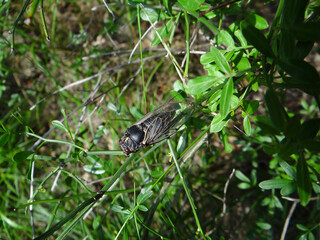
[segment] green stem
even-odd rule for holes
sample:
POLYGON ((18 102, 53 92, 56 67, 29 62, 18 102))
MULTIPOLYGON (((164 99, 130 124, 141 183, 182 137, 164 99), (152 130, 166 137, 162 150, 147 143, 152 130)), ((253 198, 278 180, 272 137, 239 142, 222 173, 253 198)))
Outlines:
POLYGON ((40 0, 40 12, 41 20, 45 36, 47 41, 50 41, 49 35, 48 33, 46 24, 43 10, 43 0, 40 0))
POLYGON ((28 4, 29 6, 30 0, 26 0, 21 10, 15 20, 12 26, 11 31, 11 54, 13 53, 14 49, 14 33, 17 25, 24 12, 26 11, 28 4))
POLYGON ((141 21, 140 14, 140 8, 138 4, 137 6, 137 17, 138 23, 139 41, 140 51, 141 69, 141 73, 143 88, 143 95, 144 105, 144 109, 145 111, 147 106, 146 93, 146 89, 144 76, 144 72, 143 55, 142 40, 141 25, 140 19, 141 21))
POLYGON ((188 15, 186 11, 184 11, 186 28, 185 34, 186 36, 186 50, 187 56, 185 69, 184 73, 184 77, 185 79, 188 75, 189 64, 190 56, 190 38, 189 33, 190 35, 190 29, 188 15))
POLYGON ((201 227, 201 225, 196 212, 196 208, 191 195, 190 192, 190 191, 185 182, 179 165, 177 161, 176 157, 174 153, 173 148, 169 140, 167 141, 172 155, 177 169, 179 175, 186 193, 192 209, 195 219, 198 229, 198 231, 200 231, 202 237, 206 240, 205 235, 201 227))

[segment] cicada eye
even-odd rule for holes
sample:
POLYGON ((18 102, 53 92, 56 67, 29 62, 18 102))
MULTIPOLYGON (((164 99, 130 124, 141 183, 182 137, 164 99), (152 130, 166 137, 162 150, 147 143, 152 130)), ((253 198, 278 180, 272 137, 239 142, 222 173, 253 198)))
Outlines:
POLYGON ((127 129, 128 134, 132 140, 136 142, 138 144, 142 142, 144 138, 145 133, 135 125, 133 125, 133 126, 127 129))

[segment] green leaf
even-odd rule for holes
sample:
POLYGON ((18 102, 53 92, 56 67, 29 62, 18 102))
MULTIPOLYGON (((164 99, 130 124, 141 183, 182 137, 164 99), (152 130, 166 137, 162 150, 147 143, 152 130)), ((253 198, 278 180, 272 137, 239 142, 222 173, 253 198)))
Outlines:
POLYGON ((301 129, 299 135, 299 139, 302 141, 309 139, 312 139, 316 137, 319 131, 320 127, 320 119, 311 119, 306 121, 302 124, 301 129))
POLYGON ((248 183, 243 182, 239 184, 238 183, 238 188, 243 189, 247 189, 251 188, 251 185, 248 183))
POLYGON ((310 230, 305 226, 301 224, 296 224, 296 227, 301 230, 306 232, 310 230))
POLYGON ((257 222, 256 225, 260 228, 264 230, 268 230, 271 229, 272 226, 268 223, 264 222, 257 222))
POLYGON ((17 153, 16 153, 13 158, 13 160, 17 162, 21 162, 25 160, 32 154, 34 153, 31 151, 22 151, 17 153))
MULTIPOLYGON (((181 81, 178 80, 174 82, 173 86, 173 90, 176 92, 181 92, 179 91, 185 92, 185 90, 183 84, 182 85, 181 81)), ((177 93, 174 94, 177 95, 177 93)))
POLYGON ((314 45, 314 42, 308 42, 298 41, 296 44, 294 51, 293 57, 291 58, 296 59, 304 60, 303 59, 309 54, 312 49, 314 45))
POLYGON ((220 77, 215 77, 207 75, 208 76, 202 76, 189 80, 189 82, 187 84, 186 92, 191 95, 195 95, 200 94, 207 90, 207 89, 211 87, 218 81, 224 78, 220 77))
POLYGON ((221 30, 219 34, 217 35, 218 39, 220 37, 223 42, 230 48, 231 48, 231 49, 235 47, 235 44, 233 39, 229 32, 225 30, 221 30))
POLYGON ((178 0, 178 1, 182 6, 184 8, 188 11, 194 11, 198 9, 199 9, 200 5, 205 1, 203 0, 191 0, 193 1, 187 0, 178 0))
POLYGON ((225 134, 223 130, 221 133, 222 137, 220 137, 221 141, 223 142, 224 148, 226 153, 231 153, 232 151, 232 144, 229 143, 229 135, 225 134))
POLYGON ((141 191, 142 192, 138 195, 137 200, 137 202, 139 205, 144 203, 147 199, 151 197, 153 193, 151 190, 149 190, 145 192, 141 191))
POLYGON ((63 123, 57 120, 53 120, 55 121, 52 121, 52 125, 61 130, 65 132, 68 132, 67 128, 65 127, 63 123))
POLYGON ((254 82, 251 87, 252 87, 252 90, 256 92, 258 91, 259 87, 259 83, 258 82, 254 82))
POLYGON ((166 38, 170 33, 173 25, 172 26, 173 20, 174 19, 170 19, 165 25, 158 30, 159 35, 160 35, 161 39, 159 37, 158 34, 155 34, 154 39, 151 44, 152 48, 153 47, 157 45, 161 42, 161 40, 162 38, 162 40, 166 38))
POLYGON ((288 121, 288 123, 284 133, 287 138, 297 138, 299 134, 301 128, 300 123, 301 119, 297 116, 293 116, 295 117, 291 117, 288 121))
POLYGON ((125 209, 121 206, 117 205, 112 205, 111 208, 112 211, 118 213, 123 213, 123 209, 125 209))
POLYGON ((251 183, 251 180, 244 174, 239 170, 236 170, 235 172, 235 176, 240 180, 247 183, 251 183))
POLYGON ((319 75, 316 69, 308 63, 302 60, 297 59, 289 60, 282 60, 280 59, 278 65, 285 71, 290 75, 295 78, 298 78, 303 84, 303 82, 307 83, 314 84, 314 83, 319 84, 320 80, 319 75))
POLYGON ((158 11, 152 8, 143 8, 141 12, 141 19, 148 22, 151 21, 152 23, 158 20, 162 20, 160 19, 160 15, 158 11))
POLYGON ((6 133, 7 131, 8 130, 1 124, 1 120, 0 123, 0 125, 2 125, 2 127, 0 127, 0 133, 6 133))
POLYGON ((236 30, 234 34, 238 39, 239 40, 242 47, 248 47, 247 41, 243 34, 242 35, 242 31, 238 29, 239 30, 236 30))
POLYGON ((271 119, 273 123, 279 130, 284 131, 288 118, 288 116, 285 110, 279 100, 277 95, 276 95, 272 89, 268 89, 265 95, 265 99, 266 103, 269 113, 271 119))
POLYGON ((221 97, 222 89, 217 89, 217 91, 212 94, 207 103, 213 103, 217 102, 220 97, 221 97))
POLYGON ((243 123, 244 130, 247 135, 250 136, 251 134, 251 129, 252 131, 251 126, 250 120, 248 116, 245 116, 243 123))
POLYGON ((312 187, 311 184, 310 177, 308 169, 308 166, 302 154, 301 154, 298 160, 297 167, 297 187, 302 206, 306 206, 310 200, 312 187))
POLYGON ((107 108, 111 110, 112 111, 117 112, 117 108, 114 104, 110 102, 106 102, 106 104, 107 108))
POLYGON ((256 112, 259 106, 259 101, 255 100, 249 102, 248 101, 244 101, 244 105, 243 103, 245 111, 245 112, 250 115, 256 112))
POLYGON ((219 69, 223 72, 227 74, 231 74, 231 70, 229 65, 228 62, 225 57, 217 48, 211 46, 210 51, 212 54, 215 62, 219 69))
POLYGON ((289 183, 281 188, 280 194, 283 196, 287 196, 295 192, 297 189, 296 183, 292 181, 293 182, 289 183))
POLYGON ((308 235, 307 239, 310 240, 315 240, 315 237, 313 233, 311 232, 309 232, 308 235))
POLYGON ((251 68, 251 65, 248 59, 249 58, 243 57, 242 57, 238 63, 237 62, 236 69, 237 69, 241 71, 243 71, 251 68))
POLYGON ((6 133, 0 136, 0 147, 2 147, 9 141, 10 135, 9 133, 6 133))
POLYGON ((287 174, 289 176, 295 180, 296 180, 296 171, 285 161, 280 159, 279 163, 282 168, 287 174))
POLYGON ((201 55, 200 59, 200 63, 203 65, 205 65, 213 62, 214 60, 214 58, 211 52, 208 52, 208 53, 201 55))
POLYGON ((243 34, 249 43, 250 43, 260 52, 268 57, 273 58, 274 56, 274 54, 269 44, 269 43, 265 37, 259 30, 255 28, 251 25, 244 21, 242 21, 241 24, 241 29, 243 34))
POLYGON ((134 106, 133 106, 129 109, 130 111, 130 112, 135 118, 137 120, 141 119, 144 115, 139 109, 134 106))
POLYGON ((267 116, 259 116, 255 117, 255 124, 261 128, 263 134, 272 135, 276 135, 280 133, 278 129, 276 129, 274 125, 272 123, 271 119, 267 116))
POLYGON ((239 106, 240 100, 237 96, 233 95, 231 95, 230 104, 230 108, 233 109, 237 108, 239 106))
POLYGON ((98 216, 97 214, 93 220, 93 222, 92 226, 94 230, 97 230, 99 227, 102 220, 101 221, 101 217, 98 213, 98 216))
POLYGON ((144 0, 128 0, 128 3, 131 5, 136 5, 144 2, 144 0))
POLYGON ((251 25, 252 25, 256 28, 260 30, 267 29, 269 27, 268 23, 266 19, 254 13, 249 12, 247 13, 246 14, 246 18, 251 25))
POLYGON ((84 165, 83 168, 85 171, 91 174, 98 175, 104 174, 106 172, 105 170, 100 167, 102 166, 96 165, 84 165))
POLYGON ((320 41, 320 30, 319 32, 320 26, 320 22, 307 22, 305 23, 295 24, 288 27, 289 30, 293 32, 292 33, 295 39, 302 41, 320 41))
POLYGON ((172 14, 172 5, 170 0, 163 0, 162 2, 167 12, 171 17, 172 14))
POLYGON ((286 179, 269 179, 271 180, 266 180, 261 182, 259 185, 260 188, 268 190, 273 189, 279 189, 291 183, 293 181, 286 179))
POLYGON ((273 194, 272 199, 271 201, 273 205, 277 208, 281 209, 283 212, 283 207, 279 199, 275 194, 274 196, 273 194))
POLYGON ((221 95, 220 102, 220 109, 221 115, 224 119, 229 113, 229 112, 231 104, 231 100, 234 88, 233 83, 233 79, 231 78, 230 77, 223 88, 221 95))
POLYGON ((183 152, 186 146, 187 142, 187 135, 185 130, 180 137, 178 143, 177 147, 177 151, 179 154, 183 152))
POLYGON ((159 171, 155 170, 151 172, 151 177, 156 179, 160 178, 163 173, 163 171, 159 171))
POLYGON ((222 117, 220 113, 218 113, 213 119, 211 123, 210 132, 220 132, 223 128, 228 123, 228 119, 227 121, 226 119, 222 117))
POLYGON ((143 205, 139 205, 138 208, 140 211, 147 212, 148 210, 148 208, 147 207, 143 205))

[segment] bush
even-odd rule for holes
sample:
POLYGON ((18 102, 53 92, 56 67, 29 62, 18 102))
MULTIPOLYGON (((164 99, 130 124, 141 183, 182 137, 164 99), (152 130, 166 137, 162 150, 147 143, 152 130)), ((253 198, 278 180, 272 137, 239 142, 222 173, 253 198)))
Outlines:
POLYGON ((317 61, 320 37, 319 2, 302 0, 261 1, 252 3, 245 1, 167 1, 129 1, 125 3, 105 3, 99 6, 94 2, 73 2, 37 1, 21 3, 3 2, 1 8, 1 49, 0 53, 1 75, 0 95, 2 102, 0 149, 2 193, 1 215, 3 231, 0 236, 6 239, 28 238, 43 239, 53 236, 58 239, 67 238, 115 239, 119 238, 142 239, 156 238, 171 239, 297 239, 319 239, 319 172, 319 127, 319 99, 320 81, 317 61), (166 142, 161 134, 150 145, 127 157, 119 149, 119 140, 127 129, 147 113, 173 97, 178 101, 191 102, 187 121, 166 142))

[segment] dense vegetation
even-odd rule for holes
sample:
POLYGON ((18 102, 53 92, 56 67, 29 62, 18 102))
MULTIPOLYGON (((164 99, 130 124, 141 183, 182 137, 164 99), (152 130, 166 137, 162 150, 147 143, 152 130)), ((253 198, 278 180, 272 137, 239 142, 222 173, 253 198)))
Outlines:
POLYGON ((0 239, 63 239, 219 239, 319 239, 320 209, 320 171, 319 106, 320 79, 319 75, 320 1, 295 0, 235 1, 174 0, 150 1, 56 1, 1 1, 0 8, 0 80, 1 113, 0 125, 0 180, 1 184, 0 239), (126 157, 120 150, 119 141, 126 129, 148 112, 164 103, 173 96, 180 101, 192 101, 192 115, 180 130, 168 140, 143 149, 126 157))

